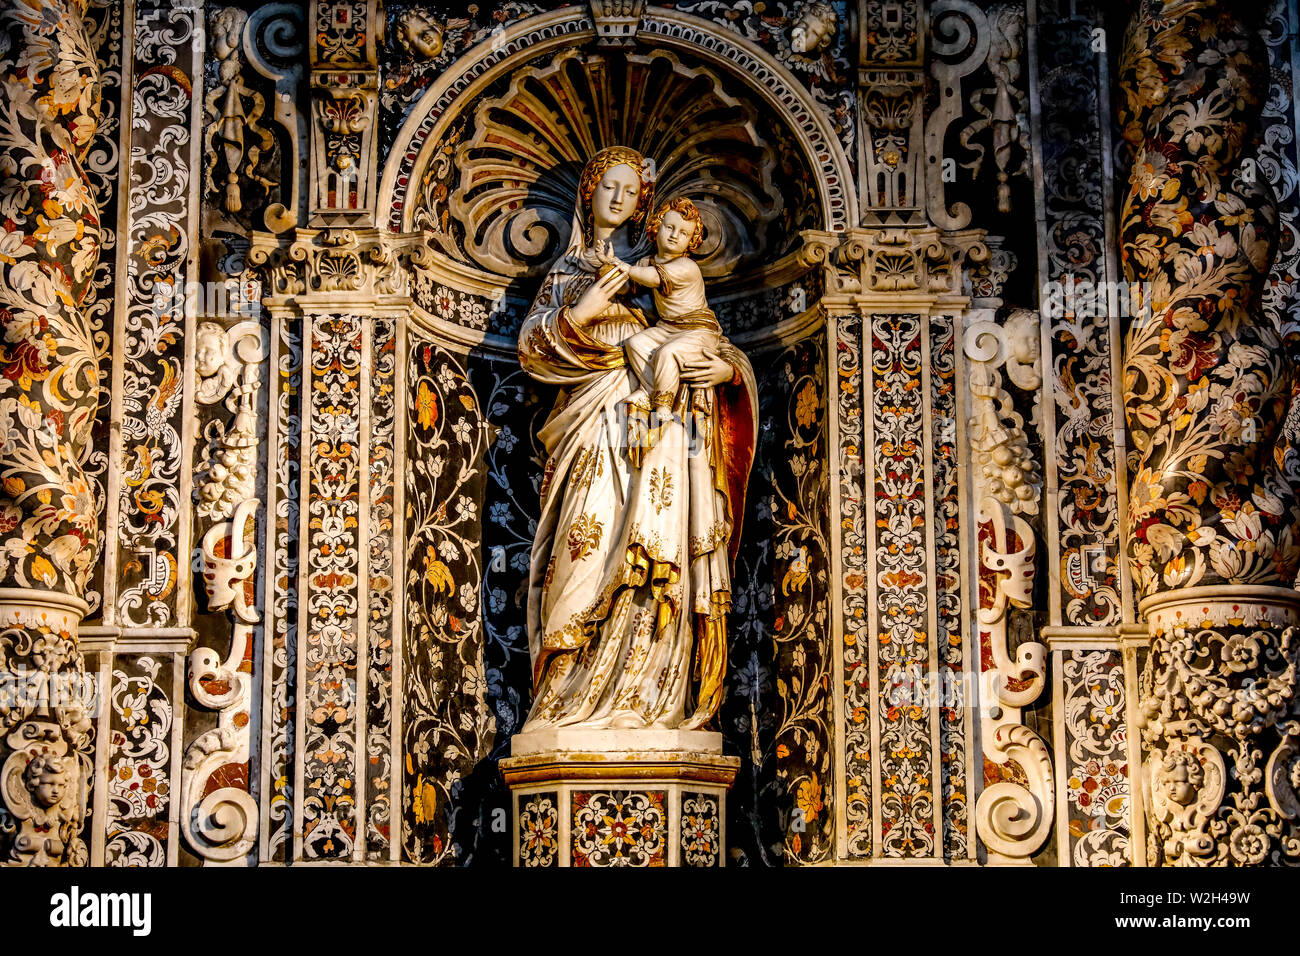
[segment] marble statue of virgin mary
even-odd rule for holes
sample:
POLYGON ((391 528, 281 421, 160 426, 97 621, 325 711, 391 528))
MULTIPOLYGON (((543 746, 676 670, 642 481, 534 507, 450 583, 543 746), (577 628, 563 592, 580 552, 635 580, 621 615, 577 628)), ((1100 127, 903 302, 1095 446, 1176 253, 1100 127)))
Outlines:
POLYGON ((613 146, 596 154, 583 169, 569 246, 550 270, 522 328, 518 348, 521 365, 534 379, 560 387, 554 408, 538 435, 547 455, 541 491, 541 514, 533 546, 528 603, 528 632, 534 679, 534 703, 522 732, 556 728, 695 729, 708 725, 720 703, 726 656, 725 616, 731 604, 730 570, 739 535, 745 490, 754 452, 757 401, 752 365, 729 341, 683 365, 681 381, 692 388, 688 410, 667 426, 657 446, 634 468, 627 455, 624 402, 638 385, 625 360, 622 343, 655 319, 652 301, 629 282, 624 267, 601 264, 600 250, 632 263, 645 253, 644 225, 654 195, 644 159, 633 149, 613 146))

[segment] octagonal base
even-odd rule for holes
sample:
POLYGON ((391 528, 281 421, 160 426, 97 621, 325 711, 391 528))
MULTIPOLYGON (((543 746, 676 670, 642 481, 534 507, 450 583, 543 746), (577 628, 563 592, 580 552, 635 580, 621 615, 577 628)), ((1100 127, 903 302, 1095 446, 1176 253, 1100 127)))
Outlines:
POLYGON ((724 865, 725 829, 725 796, 739 767, 739 758, 722 756, 719 733, 665 731, 571 731, 559 730, 517 735, 512 739, 513 756, 500 762, 503 775, 511 790, 515 865, 527 867, 563 866, 720 867, 724 865))

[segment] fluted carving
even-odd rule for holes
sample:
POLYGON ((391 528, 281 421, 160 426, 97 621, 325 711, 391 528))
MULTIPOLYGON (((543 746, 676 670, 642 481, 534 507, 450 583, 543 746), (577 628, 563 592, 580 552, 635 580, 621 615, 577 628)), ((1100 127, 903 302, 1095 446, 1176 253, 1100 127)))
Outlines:
POLYGON ((38 5, 6 0, 0 8, 0 27, 5 34, 0 56, 0 262, 0 414, 0 644, 0 757, 0 858, 12 863, 53 864, 84 862, 86 851, 79 834, 85 809, 90 731, 76 627, 88 608, 79 596, 86 587, 99 533, 94 499, 82 469, 100 386, 91 326, 80 309, 100 254, 99 217, 82 164, 99 122, 99 68, 84 22, 85 0, 46 0, 38 5))
POLYGON ((1142 284, 1124 346, 1124 398, 1132 451, 1127 550, 1152 642, 1139 690, 1139 723, 1146 755, 1143 771, 1149 863, 1192 865, 1277 863, 1300 853, 1293 781, 1296 733, 1294 624, 1300 623, 1300 595, 1293 588, 1300 556, 1296 533, 1300 512, 1290 474, 1294 459, 1281 433, 1291 397, 1292 376, 1278 330, 1262 309, 1261 296, 1277 246, 1277 202, 1256 163, 1255 140, 1268 87, 1268 56, 1246 5, 1206 0, 1146 0, 1129 27, 1121 69, 1120 119, 1135 156, 1122 222, 1123 261, 1128 280, 1142 284))

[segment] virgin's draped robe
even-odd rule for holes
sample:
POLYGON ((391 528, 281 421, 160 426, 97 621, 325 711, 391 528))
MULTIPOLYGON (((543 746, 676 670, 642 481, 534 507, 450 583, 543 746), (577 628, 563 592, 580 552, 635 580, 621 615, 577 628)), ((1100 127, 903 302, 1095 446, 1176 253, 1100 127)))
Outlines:
POLYGON ((597 276, 580 255, 565 255, 550 272, 520 333, 519 357, 532 377, 561 387, 556 406, 538 435, 548 455, 541 491, 541 514, 532 552, 527 621, 536 697, 524 732, 549 727, 693 728, 702 725, 717 710, 726 655, 725 613, 730 609, 730 565, 738 542, 746 483, 753 458, 757 403, 753 370, 744 355, 724 340, 721 354, 737 371, 731 382, 714 388, 692 388, 684 423, 672 422, 637 469, 627 462, 622 403, 639 384, 626 366, 621 343, 646 326, 646 313, 624 296, 583 329, 570 322, 566 313, 597 276))

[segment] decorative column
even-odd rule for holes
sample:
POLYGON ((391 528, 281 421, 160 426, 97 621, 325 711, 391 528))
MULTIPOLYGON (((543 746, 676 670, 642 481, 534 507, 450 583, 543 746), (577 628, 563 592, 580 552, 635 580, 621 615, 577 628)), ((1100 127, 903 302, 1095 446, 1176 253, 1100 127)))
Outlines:
POLYGON ((302 828, 294 833, 293 861, 341 861, 388 860, 397 826, 387 757, 394 745, 393 656, 400 626, 392 612, 395 576, 375 564, 392 547, 395 408, 393 351, 400 353, 401 321, 411 308, 408 270, 424 241, 421 236, 396 236, 371 230, 297 230, 283 237, 254 232, 248 262, 264 276, 264 304, 271 313, 276 363, 288 360, 281 352, 280 330, 301 322, 303 399, 301 422, 275 420, 275 441, 291 440, 303 451, 297 532, 304 566, 297 583, 300 676, 297 681, 293 818, 302 828), (299 434, 285 435, 296 424, 299 434))
MULTIPOLYGON (((402 581, 394 556, 400 536, 405 436, 403 367, 413 265, 425 260, 427 236, 420 233, 398 234, 376 228, 378 47, 383 19, 378 0, 313 0, 308 13, 311 102, 309 167, 305 191, 306 226, 252 234, 248 262, 258 273, 271 322, 272 368, 301 367, 300 418, 274 413, 269 441, 289 443, 301 451, 296 534, 301 561, 296 586, 298 664, 291 778, 293 839, 289 862, 388 862, 400 858, 403 810, 397 797, 401 727, 402 581), (286 344, 286 332, 300 326, 301 356, 286 344)), ((446 807, 415 788, 423 809, 445 821, 446 807)), ((289 224, 295 211, 285 209, 268 227, 289 224)), ((443 760, 446 747, 418 759, 443 760)))
MULTIPOLYGON (((839 394, 833 410, 832 448, 841 491, 834 523, 842 593, 834 622, 842 667, 843 820, 838 853, 849 860, 975 862, 986 854, 991 862, 1026 861, 1050 833, 1052 772, 1044 742, 1023 723, 1022 712, 1046 686, 1041 644, 1014 654, 1008 650, 1010 606, 1028 604, 1035 541, 1021 515, 1034 513, 1037 485, 1023 430, 997 370, 1036 376, 1025 357, 1037 328, 1022 319, 1002 325, 977 319, 975 305, 1001 304, 999 288, 1015 263, 983 229, 972 228, 972 208, 947 198, 958 160, 944 154, 952 130, 970 106, 987 119, 961 128, 956 138, 978 158, 963 165, 976 177, 984 166, 1004 212, 1011 204, 1013 178, 1024 174, 1027 135, 1019 79, 1024 17, 1007 5, 985 11, 963 0, 857 4, 859 228, 827 239, 825 307, 836 350, 839 394), (980 455, 992 462, 987 477, 965 462, 980 455), (994 476, 1014 471, 1017 488, 1000 486, 994 476), (983 67, 992 83, 973 88, 983 67)), ((1039 380, 1015 386, 1036 391, 1039 380)))
POLYGON ((76 629, 89 608, 80 595, 87 585, 99 533, 94 501, 82 469, 97 403, 100 377, 90 325, 80 308, 99 257, 98 214, 82 164, 98 124, 99 67, 84 22, 85 0, 53 0, 36 7, 8 0, 0 11, 0 28, 7 34, 0 63, 4 87, 0 105, 5 147, 0 166, 5 182, 0 239, 0 283, 3 287, 0 404, 0 525, 5 537, 0 576, 0 858, 9 863, 41 865, 84 864, 89 854, 81 835, 92 763, 91 722, 76 629))
POLYGON ((1129 325, 1124 358, 1124 400, 1136 465, 1131 477, 1128 513, 1128 554, 1151 642, 1139 690, 1139 722, 1146 755, 1142 778, 1149 831, 1148 862, 1170 865, 1250 865, 1293 861, 1300 851, 1295 822, 1300 810, 1300 718, 1294 694, 1300 595, 1294 588, 1299 555, 1296 455, 1281 436, 1291 399, 1293 364, 1260 299, 1277 244, 1277 205, 1255 157, 1255 140, 1268 86, 1267 53, 1245 6, 1209 0, 1152 0, 1130 24, 1120 73, 1122 130, 1136 152, 1122 222, 1122 250, 1127 278, 1142 283, 1148 306, 1129 325))
POLYGON ((38 9, 5 2, 0 21, 7 38, 0 59, 5 147, 0 166, 6 180, 0 249, 4 342, 0 349, 0 430, 5 435, 0 460, 0 520, 5 542, 0 565, 0 796, 0 858, 11 864, 51 865, 86 864, 88 851, 81 835, 92 762, 90 704, 76 630, 88 608, 83 598, 99 534, 95 504, 82 471, 99 393, 99 372, 90 325, 80 309, 99 259, 99 217, 82 164, 99 120, 99 70, 85 25, 86 4, 75 0, 52 0, 38 9))
MULTIPOLYGON (((980 230, 943 233, 935 227, 854 229, 844 238, 823 234, 817 248, 825 262, 822 304, 835 348, 839 398, 833 409, 833 452, 840 492, 833 508, 834 543, 843 583, 834 624, 842 648, 843 780, 846 796, 840 855, 851 860, 974 860, 977 848, 971 836, 972 768, 977 758, 968 689, 976 672, 970 631, 963 619, 960 596, 966 589, 961 559, 965 491, 957 468, 962 421, 961 317, 971 300, 962 290, 963 273, 990 258, 980 230)), ((904 210, 881 209, 882 218, 904 210)))

